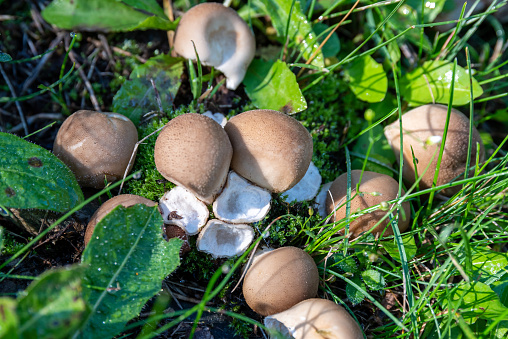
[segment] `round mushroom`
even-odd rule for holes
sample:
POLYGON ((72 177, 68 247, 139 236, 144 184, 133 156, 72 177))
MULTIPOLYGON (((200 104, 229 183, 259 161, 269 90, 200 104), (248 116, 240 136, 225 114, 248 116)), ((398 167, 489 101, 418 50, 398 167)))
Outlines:
POLYGON ((313 150, 312 138, 306 128, 293 118, 280 112, 272 110, 252 110, 232 117, 225 126, 226 131, 233 147, 233 156, 230 169, 259 186, 276 193, 284 192, 297 184, 304 176, 310 164, 313 150))
POLYGON ((249 65, 254 57, 255 49, 255 38, 248 25, 234 10, 219 3, 203 3, 193 7, 183 15, 178 25, 174 41, 174 49, 176 53, 188 59, 196 60, 196 51, 202 64, 212 66, 223 72, 227 79, 226 87, 233 90, 237 88, 242 81, 249 65))
POLYGON ((143 204, 149 207, 152 207, 157 205, 156 203, 150 200, 140 196, 129 194, 123 194, 114 197, 108 200, 101 205, 92 216, 87 226, 84 241, 85 247, 91 239, 94 230, 97 223, 116 207, 120 205, 124 207, 129 207, 133 206, 137 204, 143 204))
POLYGON ((155 143, 154 158, 157 169, 167 180, 184 187, 207 204, 211 204, 216 195, 220 192, 225 182, 228 172, 232 155, 232 147, 227 135, 223 128, 212 119, 200 114, 188 113, 177 117, 168 122, 159 135, 155 143))
POLYGON ((286 310, 303 300, 316 296, 319 282, 319 275, 317 267, 311 256, 306 252, 299 248, 293 247, 282 247, 259 255, 248 269, 243 282, 243 294, 248 305, 257 313, 264 316, 275 314, 286 310))
MULTIPOLYGON (((403 145, 403 154, 404 158, 403 171, 403 176, 406 181, 412 184, 416 179, 416 173, 423 178, 419 181, 420 189, 426 189, 431 187, 434 178, 447 115, 447 106, 432 104, 418 107, 402 115, 403 145), (416 169, 413 159, 413 151, 416 164, 416 169), (425 171, 430 162, 430 167, 425 171)), ((438 186, 443 185, 464 174, 467 160, 467 154, 469 138, 469 119, 458 110, 452 109, 437 182, 438 186)), ((396 156, 397 161, 399 161, 400 143, 400 126, 398 120, 385 128, 385 135, 396 156)), ((484 161, 484 147, 478 131, 473 126, 472 139, 472 152, 471 157, 473 165, 478 151, 480 162, 484 161), (479 142, 480 150, 475 146, 479 142)), ((442 190, 443 195, 450 196, 461 190, 459 185, 442 190)))
MULTIPOLYGON (((390 176, 373 172, 364 171, 362 176, 362 170, 353 170, 351 173, 351 214, 385 202, 396 199, 398 194, 398 183, 390 176)), ((326 216, 335 210, 333 221, 338 221, 346 217, 347 177, 346 172, 334 180, 328 191, 329 193, 326 199, 326 216)), ((362 215, 350 222, 349 231, 353 236, 357 236, 364 232, 368 231, 376 225, 388 212, 384 210, 378 209, 378 210, 362 215)), ((409 225, 410 207, 408 201, 401 204, 405 213, 399 212, 398 226, 401 232, 407 229, 409 225)), ((392 226, 386 227, 391 219, 387 218, 371 231, 374 234, 380 234, 384 231, 383 236, 393 235, 392 226)))
POLYGON ((81 186, 102 189, 105 185, 105 180, 111 183, 122 178, 128 165, 138 139, 136 127, 127 117, 116 113, 104 113, 86 110, 80 110, 68 117, 61 126, 55 139, 53 149, 54 154, 68 166, 75 175, 78 182, 81 186))
POLYGON ((276 330, 285 337, 297 339, 364 339, 363 333, 359 325, 347 311, 342 307, 329 300, 316 298, 312 298, 303 301, 283 312, 266 317, 264 321, 265 326, 269 329, 276 330))

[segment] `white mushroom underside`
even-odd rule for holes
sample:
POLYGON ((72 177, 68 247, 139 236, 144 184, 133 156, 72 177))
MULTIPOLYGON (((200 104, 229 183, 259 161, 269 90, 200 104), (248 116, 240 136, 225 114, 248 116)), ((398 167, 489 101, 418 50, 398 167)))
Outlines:
POLYGON ((252 227, 242 224, 230 224, 214 219, 209 221, 200 233, 198 237, 196 245, 198 250, 211 254, 214 258, 225 257, 231 257, 242 254, 248 247, 254 239, 254 231, 252 227))
POLYGON ((326 210, 326 201, 327 197, 329 194, 329 188, 331 187, 332 183, 333 182, 329 182, 329 183, 324 184, 321 189, 315 200, 317 206, 318 212, 322 218, 326 218, 327 217, 326 210))
MULTIPOLYGON (((264 325, 269 329, 278 331, 277 335, 270 335, 270 338, 277 338, 282 339, 280 338, 289 339, 293 339, 294 337, 293 335, 295 331, 295 328, 288 327, 286 326, 281 322, 271 316, 267 316, 264 321, 264 325)), ((302 319, 303 322, 306 319, 302 319)))
POLYGON ((224 128, 227 122, 227 118, 221 113, 212 113, 211 111, 207 111, 203 113, 203 115, 208 117, 215 121, 219 124, 224 128))
POLYGON ((159 207, 165 224, 176 225, 184 229, 190 236, 198 233, 201 227, 205 225, 209 215, 208 209, 206 205, 194 196, 191 192, 180 186, 177 186, 164 194, 159 203, 159 207))
POLYGON ((213 211, 216 217, 224 221, 232 223, 250 223, 262 220, 267 214, 270 208, 271 195, 269 191, 254 185, 250 183, 245 179, 241 177, 233 171, 229 172, 226 185, 222 192, 218 197, 213 204, 213 211))
POLYGON ((322 178, 317 167, 311 162, 307 171, 304 176, 295 186, 288 190, 280 194, 286 196, 283 201, 290 202, 299 202, 311 200, 316 196, 319 190, 322 180, 322 178))

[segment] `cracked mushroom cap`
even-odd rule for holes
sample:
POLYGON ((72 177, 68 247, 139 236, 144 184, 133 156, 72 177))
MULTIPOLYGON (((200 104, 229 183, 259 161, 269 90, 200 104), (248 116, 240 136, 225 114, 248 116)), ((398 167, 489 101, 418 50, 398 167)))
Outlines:
POLYGON ((290 308, 301 301, 316 296, 319 282, 319 276, 317 267, 313 259, 308 253, 297 247, 283 247, 261 254, 252 264, 248 269, 243 282, 243 293, 248 306, 257 313, 264 316, 270 315, 284 311, 290 308))
POLYGON ((228 172, 232 155, 232 147, 227 135, 223 128, 213 120, 200 114, 188 113, 179 116, 169 121, 160 133, 156 141, 154 152, 154 158, 157 169, 167 180, 184 187, 207 204, 212 203, 214 198, 221 190, 225 182, 228 172))
POLYGON ((295 186, 304 176, 311 162, 313 147, 312 137, 305 127, 299 122, 290 116, 274 110, 253 110, 242 113, 231 118, 226 125, 225 129, 233 147, 233 156, 230 168, 243 177, 258 185, 275 193, 283 192, 295 186))
POLYGON ((246 22, 232 9, 217 3, 203 3, 193 7, 183 15, 178 25, 174 41, 174 49, 176 53, 188 59, 196 60, 196 50, 202 64, 212 66, 223 72, 227 79, 226 87, 233 90, 237 88, 242 81, 249 65, 254 57, 255 49, 255 38, 246 22))
POLYGON ((86 247, 91 238, 94 230, 97 223, 116 207, 121 204, 124 207, 129 207, 133 206, 137 204, 143 204, 149 207, 152 207, 157 205, 156 203, 150 200, 140 196, 129 194, 123 194, 114 197, 108 200, 101 205, 92 216, 87 226, 84 241, 86 247))
POLYGON ((265 326, 270 329, 274 329, 281 333, 285 338, 304 339, 364 339, 363 333, 359 325, 347 311, 342 307, 329 300, 316 298, 312 298, 303 301, 283 312, 266 317, 264 321, 265 326))
POLYGON ((211 219, 201 231, 196 242, 196 246, 198 250, 212 255, 215 258, 224 258, 236 256, 245 252, 254 239, 254 231, 251 226, 244 224, 231 224, 215 219, 211 219))
MULTIPOLYGON (((391 177, 387 175, 374 172, 364 171, 360 182, 361 170, 353 170, 351 173, 351 197, 355 197, 351 200, 351 214, 365 209, 397 198, 398 192, 398 182, 391 177), (359 191, 355 191, 359 182, 359 191)), ((330 194, 326 198, 326 215, 332 213, 336 206, 340 206, 335 212, 333 221, 338 221, 346 217, 347 176, 346 172, 334 180, 329 189, 330 194)), ((357 236, 371 229, 380 220, 388 213, 386 211, 379 209, 374 211, 360 216, 350 222, 349 231, 353 236, 357 236)), ((398 225, 401 232, 407 229, 409 225, 410 208, 409 201, 402 204, 404 215, 399 210, 399 216, 398 225)), ((382 234, 385 236, 393 235, 392 227, 388 225, 390 219, 388 217, 375 228, 371 232, 381 234, 386 226, 386 231, 382 234)))
MULTIPOLYGON (((432 104, 418 107, 402 115, 404 165, 403 166, 403 178, 410 183, 415 183, 415 170, 422 179, 419 184, 421 189, 431 188, 434 177, 447 115, 447 106, 432 104), (411 149, 413 151, 417 163, 415 168, 411 149), (430 162, 428 170, 424 173, 425 169, 430 162)), ((437 181, 438 186, 443 185, 464 174, 466 165, 469 135, 469 119, 458 110, 452 109, 439 173, 437 181)), ((399 161, 400 143, 400 126, 398 120, 385 128, 385 135, 396 156, 397 161, 399 161)), ((473 126, 472 139, 473 143, 471 157, 473 165, 476 158, 477 151, 476 142, 480 144, 479 157, 481 163, 484 159, 484 147, 478 131, 473 126)), ((442 190, 443 195, 451 196, 460 190, 460 186, 455 186, 442 190)))
POLYGON ((80 110, 68 117, 61 126, 54 141, 53 153, 71 169, 80 185, 86 187, 92 187, 98 189, 104 188, 104 181, 113 182, 121 179, 129 163, 135 145, 138 141, 138 135, 135 125, 126 117, 120 114, 112 113, 106 113, 84 110, 80 110))

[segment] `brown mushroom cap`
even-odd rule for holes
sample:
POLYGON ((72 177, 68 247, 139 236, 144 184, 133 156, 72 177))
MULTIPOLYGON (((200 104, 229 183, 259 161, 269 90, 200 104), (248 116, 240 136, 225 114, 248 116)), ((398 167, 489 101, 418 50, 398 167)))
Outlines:
POLYGON ((231 163, 231 167, 235 172, 259 186, 276 193, 283 192, 290 189, 302 179, 310 165, 313 149, 312 137, 303 125, 293 118, 280 112, 271 110, 252 110, 232 117, 225 126, 225 130, 230 138, 233 149, 233 157, 231 163))
POLYGON ((364 339, 363 333, 359 325, 347 311, 342 307, 329 300, 314 298, 302 301, 286 311, 265 318, 264 325, 271 329, 276 329, 284 335, 297 339, 364 339))
POLYGON ((143 204, 147 206, 152 207, 157 205, 156 203, 150 200, 140 196, 129 194, 123 194, 114 197, 108 200, 101 205, 92 216, 87 226, 84 241, 86 247, 91 238, 94 230, 97 223, 116 207, 120 205, 124 207, 129 207, 133 206, 137 204, 143 204))
POLYGON ((203 3, 193 7, 182 16, 177 29, 174 41, 174 49, 176 53, 188 59, 196 60, 196 50, 202 64, 213 66, 223 72, 227 79, 226 86, 230 89, 236 89, 243 79, 250 63, 254 57, 255 49, 255 39, 247 23, 232 9, 217 3, 203 3))
POLYGON ((248 305, 257 313, 264 316, 273 314, 284 311, 301 301, 316 296, 319 282, 319 275, 317 267, 314 261, 310 255, 301 249, 294 247, 282 247, 275 250, 264 253, 257 257, 250 268, 248 269, 243 282, 243 294, 248 305))
POLYGON ((104 187, 104 181, 113 182, 122 178, 127 167, 138 138, 136 127, 127 117, 114 113, 103 113, 85 110, 80 110, 68 117, 61 126, 54 141, 53 153, 73 171, 80 185, 100 189, 104 187))
MULTIPOLYGON (((418 107, 402 115, 403 137, 403 154, 404 158, 403 177, 409 183, 415 183, 415 169, 413 161, 412 150, 417 161, 416 169, 419 176, 423 176, 419 184, 421 189, 431 188, 434 177, 447 115, 447 107, 443 105, 432 104, 418 107), (428 170, 424 172, 430 161, 431 163, 428 170)), ((458 110, 452 109, 437 184, 438 186, 448 183, 458 176, 464 174, 466 165, 469 135, 469 119, 458 110)), ((400 144, 399 122, 397 121, 385 128, 385 134, 396 156, 397 161, 399 160, 400 144)), ((479 154, 480 162, 484 160, 484 147, 478 131, 473 127, 472 139, 473 143, 471 159, 474 165, 477 151, 476 145, 477 141, 480 146, 479 154)), ((460 190, 459 185, 441 191, 444 195, 451 196, 460 190)))
POLYGON ((166 179, 189 190, 200 199, 209 204, 220 191, 226 179, 228 172, 232 155, 232 147, 227 135, 222 127, 213 120, 200 114, 189 113, 177 117, 168 122, 157 138, 154 151, 154 158, 157 169, 166 179))
MULTIPOLYGON (((360 181, 361 170, 353 170, 351 173, 351 196, 357 195, 351 201, 351 214, 381 203, 385 201, 389 201, 397 198, 398 190, 398 183, 390 176, 373 172, 364 171, 358 193, 355 188, 360 181)), ((346 218, 347 174, 347 172, 336 178, 329 189, 329 193, 326 200, 326 214, 330 214, 334 210, 335 206, 343 205, 335 211, 335 222, 346 218)), ((349 230, 353 236, 357 236, 369 230, 381 219, 387 214, 388 211, 378 210, 358 217, 350 223, 349 230)), ((401 232, 407 229, 409 225, 410 207, 409 202, 404 202, 402 206, 404 210, 404 218, 400 210, 398 225, 401 232)), ((387 218, 372 230, 373 234, 381 234, 389 222, 389 218, 387 218)), ((386 236, 393 235, 392 227, 389 225, 383 235, 386 236)))

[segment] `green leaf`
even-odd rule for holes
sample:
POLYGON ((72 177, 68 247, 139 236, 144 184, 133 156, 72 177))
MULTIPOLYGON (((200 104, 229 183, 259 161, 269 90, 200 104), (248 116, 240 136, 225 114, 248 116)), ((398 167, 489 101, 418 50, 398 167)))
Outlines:
MULTIPOLYGON (((326 58, 334 57, 339 53, 341 48, 340 41, 336 33, 334 32, 323 46, 322 49, 323 56, 326 58)), ((321 22, 315 24, 313 28, 317 36, 319 36, 318 39, 319 44, 321 44, 331 31, 329 26, 321 22), (327 33, 322 33, 325 32, 327 33)))
POLYGON ((8 62, 12 60, 12 58, 9 54, 1 52, 0 53, 0 62, 8 62))
POLYGON ((174 58, 168 55, 160 55, 149 59, 146 63, 135 68, 131 74, 130 79, 125 82, 113 98, 113 111, 127 116, 134 124, 139 125, 143 115, 151 111, 159 111, 159 106, 156 99, 156 95, 150 79, 153 79, 161 100, 163 111, 168 112, 172 110, 173 100, 177 93, 181 83, 180 78, 184 70, 182 58, 174 58))
MULTIPOLYGON (((358 304, 362 302, 364 299, 364 294, 360 292, 357 288, 352 285, 348 283, 346 286, 346 294, 348 298, 353 305, 353 306, 358 304)), ((364 290, 366 289, 365 284, 361 279, 357 277, 353 277, 351 280, 357 285, 364 290)))
POLYGON ((373 269, 368 269, 370 270, 363 271, 361 274, 362 278, 365 283, 370 289, 375 291, 383 289, 385 286, 385 280, 382 274, 378 271, 373 269))
MULTIPOLYGON (((406 254, 407 260, 411 260, 417 253, 417 247, 414 238, 411 234, 402 235, 402 240, 406 254)), ((389 241, 381 241, 382 246, 393 259, 400 262, 400 256, 397 244, 394 239, 389 241)))
MULTIPOLYGON (((4 232, 5 232, 3 227, 0 226, 0 252, 1 254, 4 244, 4 232)), ((1 210, 1 206, 0 208, 1 210)))
POLYGON ((355 260, 352 256, 345 257, 343 253, 337 252, 332 255, 332 259, 331 264, 339 268, 342 272, 349 273, 355 273, 359 271, 358 265, 355 260))
POLYGON ((82 260, 83 264, 88 265, 83 282, 84 297, 92 307, 92 312, 86 320, 81 332, 81 338, 109 338, 120 332, 128 321, 137 315, 148 300, 160 291, 162 280, 174 270, 179 264, 179 251, 182 243, 180 239, 173 239, 168 242, 163 239, 161 227, 163 223, 162 218, 156 207, 149 207, 139 204, 132 207, 126 208, 119 206, 112 211, 97 224, 91 240, 83 253, 82 260))
POLYGON ((55 0, 42 11, 43 18, 50 23, 64 29, 83 31, 103 31, 107 32, 116 31, 129 31, 138 29, 143 30, 149 29, 172 30, 176 29, 177 23, 169 21, 160 7, 155 0, 145 0, 141 1, 137 0, 124 1, 110 0, 55 0))
POLYGON ((16 302, 13 298, 1 297, 0 300, 0 338, 11 339, 15 339, 19 338, 18 330, 19 322, 18 318, 15 311, 16 309, 16 302))
MULTIPOLYGON (((362 135, 358 138, 352 150, 354 152, 365 156, 371 143, 372 143, 369 155, 369 158, 377 160, 379 163, 387 165, 385 167, 372 161, 367 161, 366 170, 384 174, 392 176, 394 173, 387 168, 391 168, 395 160, 394 154, 383 132, 383 127, 379 125, 372 128, 372 133, 373 137, 372 140, 369 132, 362 135)), ((352 161, 352 169, 362 169, 364 161, 364 159, 357 158, 352 161)))
MULTIPOLYGON (((394 29, 396 34, 412 26, 416 23, 420 23, 421 19, 416 10, 410 6, 404 3, 392 17, 389 22, 394 29)), ((421 39, 421 30, 417 29, 412 29, 407 32, 403 35, 402 40, 406 40, 410 42, 415 46, 419 47, 421 45, 423 49, 428 52, 432 52, 432 45, 429 39, 426 35, 423 35, 423 39, 421 39)), ((395 6, 391 6, 392 9, 395 6)), ((397 42, 400 44, 400 41, 397 42)))
MULTIPOLYGON (((416 106, 434 102, 444 104, 448 104, 450 97, 453 63, 445 61, 427 61, 422 66, 407 74, 401 80, 401 96, 412 106, 416 106)), ((454 89, 453 105, 464 105, 470 103, 470 85, 468 71, 457 65, 454 89)), ((473 97, 476 98, 483 94, 483 89, 473 77, 473 97)))
MULTIPOLYGON (((290 42, 301 52, 304 59, 309 60, 311 56, 319 46, 319 42, 316 35, 313 31, 311 26, 306 17, 301 11, 300 2, 295 0, 259 0, 264 6, 265 12, 271 19, 278 36, 285 38, 287 31, 290 42), (291 7, 294 1, 294 6, 291 13, 291 7), (287 29, 288 21, 289 17, 289 29, 287 29)), ((324 60, 322 51, 319 51, 311 62, 311 64, 320 67, 324 67, 324 60)))
MULTIPOLYGON (((424 4, 424 19, 425 23, 429 23, 434 21, 437 16, 441 13, 445 4, 446 0, 436 0, 430 1, 424 0, 426 1, 418 0, 407 0, 405 3, 415 9, 417 13, 417 18, 421 18, 422 1, 424 4)), ((416 22, 420 23, 420 19, 416 22)))
POLYGON ((457 288, 441 292, 441 295, 444 307, 450 307, 457 310, 465 318, 473 318, 477 317, 489 320, 496 317, 503 316, 503 319, 508 320, 508 308, 502 304, 497 294, 486 284, 479 282, 468 283, 462 282, 457 288))
POLYGON ((20 322, 19 332, 22 337, 29 338, 67 338, 82 325, 83 321, 90 311, 82 297, 81 280, 84 271, 83 267, 74 266, 45 272, 41 277, 30 285, 25 292, 26 293, 18 302, 18 314, 20 322))
POLYGON ((74 176, 67 166, 51 153, 39 146, 31 143, 11 134, 5 133, 0 133, 0 206, 24 209, 32 208, 49 210, 57 212, 65 212, 83 201, 83 195, 74 176))
POLYGON ((308 107, 305 99, 301 92, 295 76, 289 69, 285 63, 279 60, 273 62, 269 62, 258 59, 254 59, 248 69, 243 82, 245 86, 245 91, 256 107, 263 109, 270 109, 282 111, 286 113, 293 113, 303 111, 308 107))
POLYGON ((474 275, 475 280, 481 278, 488 278, 492 276, 505 269, 508 264, 508 255, 504 253, 501 253, 484 249, 474 249, 472 252, 472 260, 474 275))
POLYGON ((358 99, 372 103, 382 101, 385 97, 388 86, 388 82, 386 74, 381 64, 377 63, 372 57, 368 55, 355 60, 345 69, 346 80, 349 80, 349 86, 358 99))

